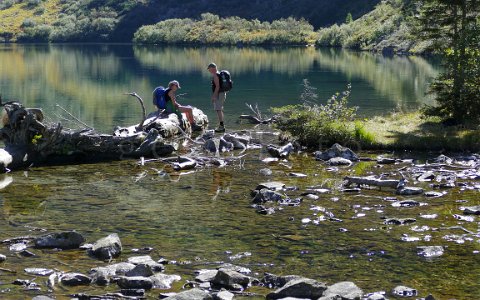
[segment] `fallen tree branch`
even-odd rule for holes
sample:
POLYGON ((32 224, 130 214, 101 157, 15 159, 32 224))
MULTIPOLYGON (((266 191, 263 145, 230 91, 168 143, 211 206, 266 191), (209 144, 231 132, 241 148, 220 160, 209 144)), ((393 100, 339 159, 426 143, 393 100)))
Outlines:
POLYGON ((136 127, 137 131, 142 131, 143 129, 143 125, 146 119, 146 111, 143 99, 135 92, 131 92, 129 93, 125 93, 123 94, 128 95, 136 97, 140 104, 142 108, 142 119, 138 126, 136 127))

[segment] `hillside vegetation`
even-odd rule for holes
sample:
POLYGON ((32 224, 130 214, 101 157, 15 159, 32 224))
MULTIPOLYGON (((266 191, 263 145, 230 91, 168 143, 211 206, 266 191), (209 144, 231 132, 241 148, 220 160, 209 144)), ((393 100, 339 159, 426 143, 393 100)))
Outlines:
POLYGON ((397 52, 408 53, 420 53, 425 51, 428 47, 430 43, 426 41, 420 42, 414 37, 415 23, 414 15, 418 13, 416 8, 410 0, 385 0, 378 4, 374 10, 355 20, 351 20, 339 25, 335 24, 332 26, 318 30, 318 38, 317 45, 321 46, 340 47, 360 50, 397 52))
POLYGON ((275 20, 287 19, 304 20, 316 29, 320 27, 343 22, 349 13, 356 19, 371 10, 380 0, 345 0, 341 1, 319 0, 273 0, 255 1, 232 0, 225 2, 198 0, 185 0, 180 3, 176 0, 155 1, 151 0, 85 0, 79 1, 57 0, 2 0, 0 4, 0 40, 29 42, 28 41, 76 42, 89 41, 131 41, 135 32, 144 25, 152 25, 170 19, 185 19, 202 20, 201 15, 207 13, 213 14, 223 18, 237 17, 250 20, 257 20, 261 23, 268 22, 272 25, 275 20))

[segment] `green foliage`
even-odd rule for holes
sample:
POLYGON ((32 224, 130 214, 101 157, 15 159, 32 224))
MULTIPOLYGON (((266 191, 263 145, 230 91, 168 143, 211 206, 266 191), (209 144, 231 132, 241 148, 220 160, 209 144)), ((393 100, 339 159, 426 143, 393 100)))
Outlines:
POLYGON ((312 38, 315 34, 311 25, 305 19, 298 20, 291 18, 276 20, 271 23, 254 20, 248 20, 237 17, 221 18, 219 16, 209 13, 203 13, 200 20, 184 19, 173 19, 162 21, 154 25, 142 26, 134 35, 134 42, 139 43, 166 43, 170 44, 187 43, 214 44, 221 44, 234 45, 238 43, 258 45, 256 44, 307 44, 311 42, 312 38))
POLYGON ((435 51, 444 53, 444 59, 445 71, 435 80, 431 86, 430 92, 436 96, 437 106, 428 108, 424 111, 428 115, 434 115, 453 120, 457 123, 472 122, 479 122, 480 116, 480 4, 475 0, 444 1, 440 0, 425 0, 419 20, 420 24, 417 34, 422 38, 433 40, 432 46, 435 51))
POLYGON ((347 24, 351 23, 352 21, 353 23, 353 18, 351 13, 349 12, 346 17, 345 22, 347 24))
POLYGON ((405 52, 416 46, 410 35, 410 26, 409 15, 414 13, 415 7, 405 4, 409 1, 395 0, 390 1, 383 1, 377 5, 373 11, 355 20, 348 14, 344 24, 339 25, 335 24, 330 27, 319 29, 316 45, 323 46, 340 47, 364 50, 382 50, 385 48, 392 48, 397 51, 405 52))
POLYGON ((48 42, 49 40, 50 34, 53 28, 49 25, 40 24, 32 27, 26 28, 22 34, 18 37, 18 40, 22 42, 48 42))
POLYGON ((317 104, 318 96, 315 92, 315 89, 309 84, 308 80, 304 79, 304 90, 300 97, 303 104, 292 105, 271 109, 277 116, 277 121, 276 126, 280 129, 287 132, 298 139, 302 144, 313 148, 321 146, 329 146, 336 143, 352 147, 359 147, 357 136, 363 138, 366 134, 360 136, 352 126, 352 122, 356 114, 357 107, 348 107, 348 99, 351 88, 349 84, 346 91, 334 95, 328 100, 326 104, 317 104))

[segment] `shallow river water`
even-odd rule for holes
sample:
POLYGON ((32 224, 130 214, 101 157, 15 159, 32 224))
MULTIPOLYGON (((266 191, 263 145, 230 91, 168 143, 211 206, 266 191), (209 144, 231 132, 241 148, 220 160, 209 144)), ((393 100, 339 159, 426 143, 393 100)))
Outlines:
MULTIPOLYGON (((153 247, 152 258, 171 260, 164 273, 181 275, 182 280, 174 285, 172 291, 178 291, 186 280, 193 280, 195 270, 215 267, 222 261, 250 268, 254 277, 261 278, 265 272, 281 275, 296 274, 332 284, 341 281, 354 281, 365 293, 385 291, 388 298, 395 299, 390 293, 395 286, 404 285, 417 289, 421 298, 431 294, 437 299, 477 299, 480 292, 480 242, 478 217, 460 221, 455 215, 462 215, 461 207, 480 205, 479 180, 464 180, 470 188, 460 187, 437 191, 446 192, 443 197, 397 196, 391 188, 363 190, 359 193, 346 193, 341 190, 342 178, 347 175, 392 174, 398 178, 398 169, 412 166, 411 161, 382 166, 374 162, 363 162, 333 170, 307 153, 292 155, 288 160, 268 163, 262 161, 270 155, 263 149, 245 151, 246 156, 224 167, 201 167, 192 172, 175 172, 161 162, 150 162, 141 167, 136 160, 122 160, 108 163, 42 167, 0 175, 0 239, 64 230, 77 230, 91 243, 111 233, 118 233, 125 249, 115 263, 135 255, 133 248, 153 247), (272 215, 260 215, 252 208, 250 191, 260 183, 274 180, 299 188, 286 194, 304 199, 298 207, 286 206, 272 215), (419 246, 443 246, 445 251, 441 257, 427 259, 417 254, 419 246), (300 195, 312 186, 330 189, 316 200, 300 195), (415 218, 417 222, 404 225, 385 225, 384 220, 391 217, 415 218), (423 205, 412 207, 394 207, 392 200, 418 200, 423 205), (271 177, 259 174, 262 167, 273 170, 271 177), (338 222, 324 217, 327 212, 333 213, 338 222), (463 230, 450 227, 459 225, 475 234, 468 234, 463 230), (292 172, 307 174, 301 178, 290 176, 292 172)), ((237 123, 233 119, 241 113, 249 113, 243 106, 247 96, 255 95, 255 99, 279 99, 260 104, 263 108, 290 103, 300 92, 301 77, 309 78, 313 85, 325 81, 330 90, 321 92, 326 98, 350 81, 357 82, 359 95, 377 95, 366 103, 365 114, 384 113, 398 106, 414 108, 426 100, 418 100, 428 79, 437 72, 434 66, 420 59, 387 58, 365 54, 308 49, 274 50, 237 49, 224 57, 214 49, 173 49, 131 48, 120 50, 107 45, 95 50, 84 46, 41 46, 2 48, 0 72, 2 94, 8 98, 26 99, 28 105, 44 107, 47 115, 58 120, 59 116, 52 113, 57 102, 83 120, 106 132, 118 123, 132 124, 138 120, 138 104, 118 94, 136 86, 146 96, 158 81, 165 82, 174 77, 180 80, 193 96, 186 97, 207 112, 213 124, 215 117, 202 99, 208 98, 208 77, 203 73, 204 63, 216 58, 239 74, 237 96, 232 90, 230 107, 226 109, 228 128, 247 130, 265 142, 277 142, 276 137, 266 133, 257 136, 254 132, 271 130, 237 123), (261 88, 266 85, 262 80, 277 82, 275 95, 261 88), (4 70, 16 59, 17 72, 4 70), (115 82, 106 80, 115 74, 115 82), (39 70, 45 70, 44 76, 39 76, 39 70), (388 96, 394 89, 396 96, 388 96), (357 67, 347 69, 351 63, 357 67)), ((108 264, 89 257, 84 250, 58 251, 30 249, 36 257, 24 257, 1 244, 0 253, 7 256, 7 261, 0 263, 0 299, 27 299, 40 294, 66 299, 73 293, 101 294, 119 290, 116 286, 65 287, 60 285, 52 292, 48 291, 44 277, 35 278, 41 291, 29 291, 10 283, 16 279, 33 279, 23 271, 28 267, 41 267, 86 274, 91 268, 108 264)), ((412 158, 420 164, 439 155, 401 153, 402 158, 412 158)), ((247 299, 262 299, 269 289, 255 287, 246 291, 257 294, 247 299)), ((398 154, 360 152, 361 156, 372 157, 398 154)), ((147 298, 156 299, 161 290, 147 292, 147 298)), ((421 184, 410 182, 427 190, 433 190, 429 182, 421 184)), ((356 106, 366 99, 357 95, 356 106)), ((241 155, 235 152, 221 155, 227 157, 241 155)))

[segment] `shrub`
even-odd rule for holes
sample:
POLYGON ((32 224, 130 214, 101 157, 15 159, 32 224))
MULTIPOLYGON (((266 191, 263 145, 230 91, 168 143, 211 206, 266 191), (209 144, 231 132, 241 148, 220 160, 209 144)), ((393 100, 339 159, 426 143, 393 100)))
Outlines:
POLYGON ((34 27, 36 24, 36 23, 33 19, 27 18, 26 17, 22 23, 21 27, 24 28, 34 27))
POLYGON ((301 144, 312 148, 331 145, 337 143, 356 148, 360 147, 357 137, 368 140, 365 133, 360 137, 361 129, 355 129, 352 122, 356 113, 357 107, 348 107, 348 98, 350 94, 350 84, 345 92, 334 94, 325 104, 317 104, 318 96, 315 91, 315 88, 310 85, 307 79, 303 80, 304 89, 300 97, 302 104, 292 105, 271 109, 277 116, 277 121, 276 126, 280 129, 287 132, 298 139, 301 144))

